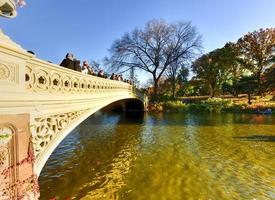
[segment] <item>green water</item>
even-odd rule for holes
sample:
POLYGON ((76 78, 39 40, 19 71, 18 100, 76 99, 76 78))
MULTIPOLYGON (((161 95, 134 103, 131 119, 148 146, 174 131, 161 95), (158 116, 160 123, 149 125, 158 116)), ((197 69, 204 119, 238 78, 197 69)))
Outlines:
POLYGON ((254 200, 260 200, 275 199, 275 116, 222 114, 218 115, 202 114, 178 114, 172 113, 151 115, 147 114, 130 116, 115 114, 101 114, 97 113, 78 126, 59 146, 52 155, 46 164, 39 179, 41 191, 41 199, 48 199, 52 198, 61 199, 71 198, 78 199, 118 199, 149 200, 199 200, 243 199, 254 200))

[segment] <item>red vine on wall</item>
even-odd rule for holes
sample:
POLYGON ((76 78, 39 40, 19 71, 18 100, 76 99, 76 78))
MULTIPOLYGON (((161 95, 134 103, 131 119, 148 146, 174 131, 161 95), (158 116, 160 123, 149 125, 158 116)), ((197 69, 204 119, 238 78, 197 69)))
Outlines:
MULTIPOLYGON (((13 183, 12 184, 8 182, 6 183, 6 187, 1 191, 2 195, 3 196, 7 196, 13 198, 11 199, 16 199, 20 200, 26 197, 29 199, 33 199, 33 196, 39 196, 39 188, 38 179, 37 175, 33 174, 30 177, 23 180, 17 180, 13 183), (16 194, 18 195, 14 196, 16 193, 15 191, 19 188, 25 188, 16 194)), ((33 151, 28 152, 28 157, 24 159, 12 166, 10 166, 2 171, 1 174, 4 178, 6 180, 9 176, 10 171, 14 170, 16 168, 24 165, 27 164, 33 165, 35 161, 35 157, 33 151)))

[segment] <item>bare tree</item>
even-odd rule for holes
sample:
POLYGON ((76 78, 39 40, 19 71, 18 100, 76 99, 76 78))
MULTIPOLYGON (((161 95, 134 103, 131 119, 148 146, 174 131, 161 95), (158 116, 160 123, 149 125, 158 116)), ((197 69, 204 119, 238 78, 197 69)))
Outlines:
POLYGON ((154 90, 153 99, 156 99, 158 92, 158 81, 166 70, 168 66, 180 60, 187 60, 194 55, 197 51, 201 49, 201 37, 196 30, 196 28, 192 26, 190 22, 181 22, 173 24, 169 24, 162 20, 152 20, 147 23, 144 29, 135 29, 130 33, 126 33, 122 38, 115 41, 110 50, 111 57, 106 59, 107 63, 115 70, 120 70, 133 67, 141 69, 151 74, 154 82, 154 90))
POLYGON ((92 60, 90 62, 91 67, 96 71, 99 71, 100 69, 100 63, 96 61, 92 60))

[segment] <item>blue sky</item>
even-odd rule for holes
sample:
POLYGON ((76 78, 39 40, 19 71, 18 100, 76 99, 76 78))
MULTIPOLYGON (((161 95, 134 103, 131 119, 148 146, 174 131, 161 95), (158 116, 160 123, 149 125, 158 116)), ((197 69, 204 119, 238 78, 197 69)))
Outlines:
POLYGON ((152 19, 163 19, 168 22, 185 21, 191 21, 203 37, 204 48, 206 52, 221 47, 228 41, 235 41, 240 37, 246 33, 260 28, 275 27, 275 0, 26 0, 27 4, 24 8, 18 10, 18 17, 12 20, 1 18, 0 21, 1 27, 7 35, 26 49, 34 51, 38 57, 59 64, 68 51, 73 52, 77 58, 82 60, 87 59, 99 60, 108 55, 108 50, 115 39, 119 38, 126 32, 130 31, 136 27, 143 27, 146 22, 152 19))

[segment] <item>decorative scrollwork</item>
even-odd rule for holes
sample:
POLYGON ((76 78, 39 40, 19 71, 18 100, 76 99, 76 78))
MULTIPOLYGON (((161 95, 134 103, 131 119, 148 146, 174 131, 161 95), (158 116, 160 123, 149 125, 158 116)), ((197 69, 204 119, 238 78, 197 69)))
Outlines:
POLYGON ((58 67, 54 67, 51 65, 40 66, 33 63, 28 63, 25 69, 25 88, 34 92, 38 92, 57 93, 57 92, 73 94, 80 93, 94 92, 99 93, 105 92, 132 91, 132 86, 126 83, 118 81, 96 77, 97 76, 84 75, 78 72, 73 71, 65 68, 58 67))
POLYGON ((61 90, 61 86, 62 82, 61 79, 62 79, 60 74, 53 72, 50 76, 50 89, 53 91, 57 91, 57 92, 61 90))
POLYGON ((8 148, 6 147, 0 146, 0 169, 4 164, 5 166, 5 162, 6 163, 9 152, 8 148))
POLYGON ((34 153, 37 158, 39 155, 61 131, 65 128, 70 125, 70 123, 86 112, 89 109, 84 109, 86 110, 74 111, 76 112, 63 113, 55 115, 44 117, 35 118, 34 123, 35 124, 31 124, 33 137, 34 153))
POLYGON ((0 79, 4 79, 4 80, 8 78, 9 78, 10 74, 10 71, 8 67, 2 64, 0 66, 0 79))
POLYGON ((6 81, 11 82, 18 83, 18 73, 17 75, 18 71, 18 65, 0 60, 0 81, 6 81))

